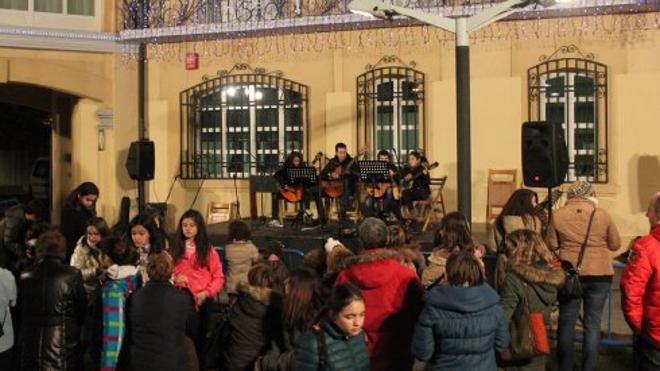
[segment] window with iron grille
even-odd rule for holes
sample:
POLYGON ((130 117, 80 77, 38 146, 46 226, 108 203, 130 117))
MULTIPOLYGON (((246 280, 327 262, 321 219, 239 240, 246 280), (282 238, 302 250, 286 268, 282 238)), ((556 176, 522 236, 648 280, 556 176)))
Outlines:
POLYGON ((424 74, 410 67, 395 67, 368 68, 367 72, 357 77, 358 123, 357 128, 358 145, 365 144, 375 154, 381 150, 386 150, 393 154, 396 162, 403 163, 407 161, 406 156, 410 151, 417 150, 424 145, 424 74))
MULTIPOLYGON (((270 175, 275 171, 286 154, 294 150, 303 152, 307 130, 308 90, 306 86, 281 77, 281 73, 267 74, 261 70, 256 70, 264 73, 256 73, 232 75, 230 71, 221 71, 218 77, 209 79, 181 93, 181 175, 183 179, 246 178, 252 175, 270 175)), ((249 68, 244 66, 238 70, 249 68)))
POLYGON ((588 58, 567 58, 546 60, 528 70, 529 117, 530 121, 545 121, 560 123, 564 130, 568 148, 569 168, 566 181, 584 180, 595 183, 606 183, 608 179, 607 150, 607 67, 592 60, 588 58))

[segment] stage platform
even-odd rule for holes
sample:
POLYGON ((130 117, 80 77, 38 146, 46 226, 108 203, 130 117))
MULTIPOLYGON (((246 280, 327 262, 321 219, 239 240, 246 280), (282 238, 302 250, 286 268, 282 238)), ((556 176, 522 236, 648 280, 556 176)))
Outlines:
MULTIPOLYGON (((337 223, 330 223, 324 227, 319 227, 312 230, 302 231, 287 226, 283 228, 271 227, 265 224, 247 219, 245 221, 251 225, 252 229, 252 240, 257 247, 262 248, 267 247, 270 241, 277 240, 283 243, 286 248, 296 249, 305 252, 318 247, 323 247, 327 239, 331 237, 337 239, 352 250, 357 252, 360 248, 360 242, 356 235, 348 236, 342 233, 342 227, 337 223)), ((229 222, 208 225, 208 232, 211 243, 217 246, 224 246, 229 243, 228 228, 229 222)), ((429 228, 426 232, 415 234, 417 241, 421 246, 423 251, 431 251, 433 247, 433 230, 429 228)))

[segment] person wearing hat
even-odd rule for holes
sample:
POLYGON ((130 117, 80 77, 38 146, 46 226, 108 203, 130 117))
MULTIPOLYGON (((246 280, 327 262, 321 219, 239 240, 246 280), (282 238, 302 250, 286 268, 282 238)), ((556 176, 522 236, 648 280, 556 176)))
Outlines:
POLYGON ((567 194, 568 199, 565 205, 554 213, 547 232, 546 241, 549 248, 558 254, 560 260, 569 262, 578 269, 582 288, 582 296, 578 298, 560 298, 558 334, 558 347, 559 371, 572 371, 574 358, 574 338, 576 325, 582 306, 584 314, 583 323, 584 330, 581 369, 585 371, 591 371, 595 369, 597 361, 601 319, 605 302, 611 285, 614 273, 611 252, 619 249, 621 242, 618 230, 605 210, 598 207, 592 185, 585 181, 577 181, 570 185, 567 194), (581 248, 585 241, 584 253, 581 265, 577 264, 581 248))

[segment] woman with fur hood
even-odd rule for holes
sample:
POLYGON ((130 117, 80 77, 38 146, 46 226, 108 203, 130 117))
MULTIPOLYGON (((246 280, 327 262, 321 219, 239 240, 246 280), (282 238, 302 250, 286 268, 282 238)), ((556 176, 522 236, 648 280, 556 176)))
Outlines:
POLYGON ((284 283, 287 277, 280 277, 282 270, 275 269, 280 262, 265 262, 256 264, 248 271, 248 282, 239 283, 237 288, 238 298, 232 308, 227 321, 223 328, 220 336, 221 362, 222 366, 220 369, 227 371, 242 371, 253 370, 255 362, 269 347, 278 334, 282 326, 281 301, 284 290, 284 283))
POLYGON ((337 283, 351 283, 362 291, 366 305, 366 317, 364 325, 371 362, 371 369, 375 371, 384 370, 412 370, 413 361, 410 346, 414 324, 423 305, 423 290, 415 271, 401 263, 400 255, 395 251, 383 248, 387 242, 387 227, 382 220, 374 218, 366 218, 357 229, 364 249, 360 254, 346 260, 345 267, 338 276, 337 283))
MULTIPOLYGON (((551 308, 557 302, 557 288, 563 283, 565 276, 563 270, 552 265, 554 257, 544 242, 540 234, 528 229, 521 229, 507 235, 506 240, 508 254, 507 273, 500 288, 501 303, 505 318, 510 322, 516 309, 524 298, 528 304, 530 312, 542 312, 547 330, 549 329, 551 308)), ((513 364, 504 365, 506 370, 545 370, 546 356, 538 356, 530 359, 517 362, 513 364)))

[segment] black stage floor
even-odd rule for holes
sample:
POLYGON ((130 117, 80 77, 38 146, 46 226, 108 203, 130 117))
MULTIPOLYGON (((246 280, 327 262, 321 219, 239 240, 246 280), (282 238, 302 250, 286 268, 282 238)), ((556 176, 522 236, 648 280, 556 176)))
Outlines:
MULTIPOLYGON (((271 227, 265 224, 249 220, 244 220, 252 225, 252 240, 257 247, 262 248, 266 248, 271 240, 277 240, 283 243, 286 248, 297 249, 301 251, 306 252, 314 248, 323 247, 327 239, 330 237, 337 239, 354 251, 359 250, 360 245, 359 239, 355 236, 342 235, 342 226, 337 223, 330 223, 323 228, 317 228, 313 230, 303 231, 294 229, 289 226, 282 228, 271 227)), ((229 242, 228 229, 229 222, 214 224, 208 226, 209 237, 212 244, 218 246, 224 246, 229 242)), ((433 232, 430 228, 426 232, 417 234, 416 235, 417 242, 421 245, 422 250, 430 251, 433 247, 433 232)))

